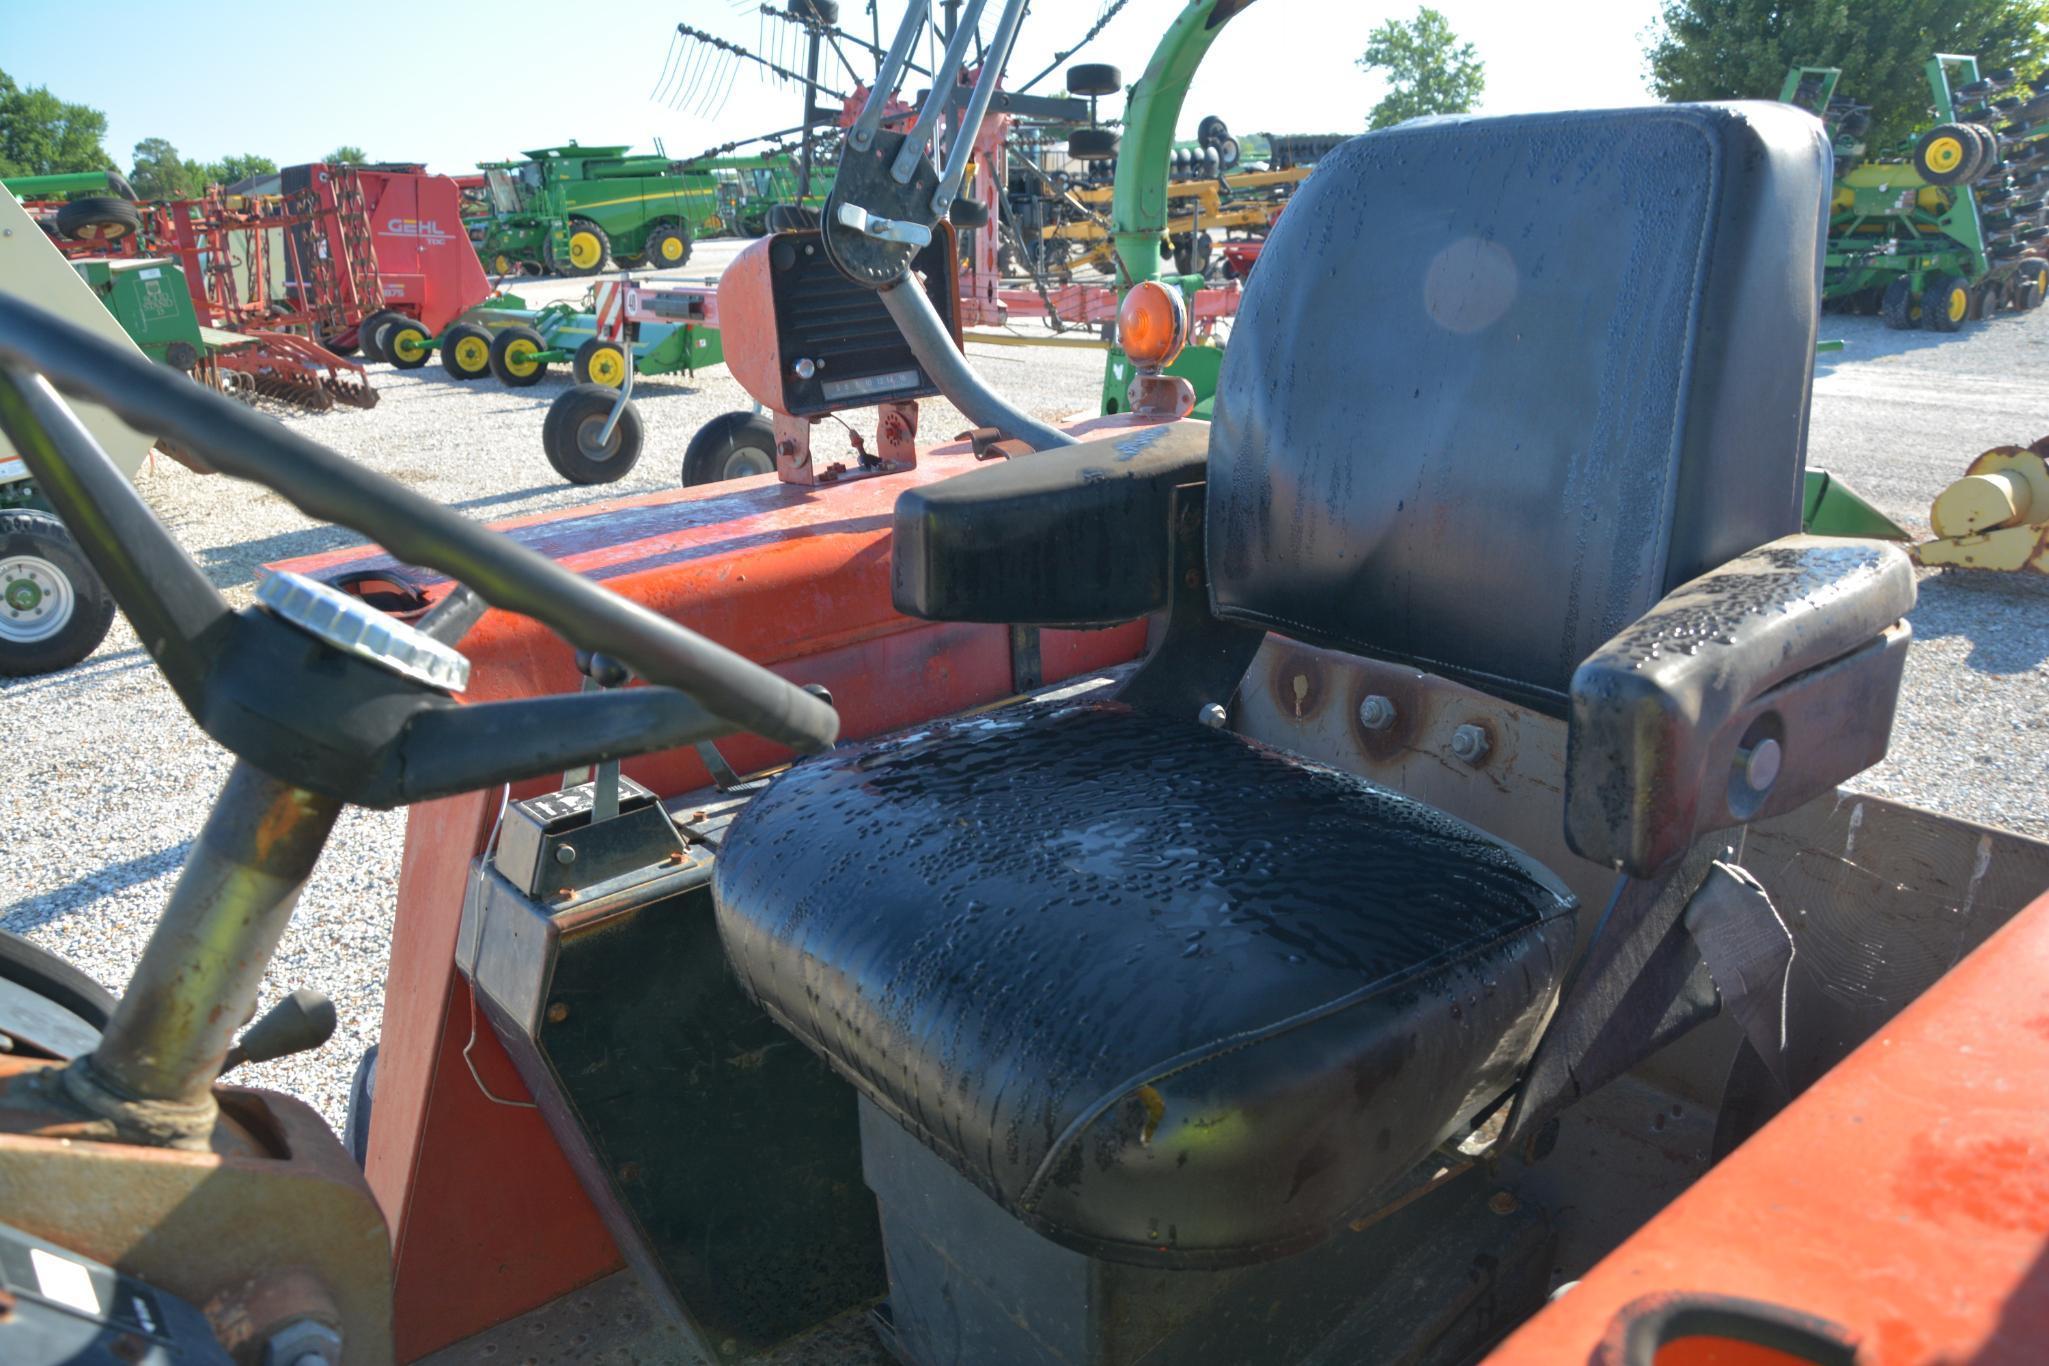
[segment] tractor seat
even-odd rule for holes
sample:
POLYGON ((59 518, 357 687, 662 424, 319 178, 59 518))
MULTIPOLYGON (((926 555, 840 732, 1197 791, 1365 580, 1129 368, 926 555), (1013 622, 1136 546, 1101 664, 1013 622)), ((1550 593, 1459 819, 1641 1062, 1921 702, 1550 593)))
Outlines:
POLYGON ((1321 1240, 1505 1090, 1550 1011, 1573 938, 1573 898, 1550 873, 1513 849, 1432 808, 1354 777, 1223 733, 1111 702, 1033 704, 847 748, 784 773, 735 822, 716 867, 716 893, 729 961, 770 1014, 992 1198, 1046 1235, 1097 1256, 1217 1266, 1279 1254, 1321 1240))
POLYGON ((1556 1003, 1577 917, 1562 883, 1517 851, 1418 801, 1197 722, 1209 703, 1228 707, 1265 633, 1421 669, 1567 719, 1570 774, 1560 824, 1580 855, 1638 877, 1663 875, 1703 829, 1771 813, 1729 779, 1742 736, 1801 729, 1771 802, 1805 800, 1882 754, 1905 632, 1879 636, 1912 602, 1910 574, 1871 547, 1818 548, 1796 538, 1830 158, 1818 123, 1789 105, 1743 104, 1423 121, 1353 139, 1323 160, 1278 223, 1246 292, 1217 386, 1214 421, 1126 431, 988 466, 899 496, 892 547, 895 605, 930 620, 1088 627, 1168 609, 1154 652, 1114 701, 1037 704, 927 727, 796 764, 728 829, 713 876, 721 935, 737 976, 776 1019, 980 1190, 1046 1237, 1104 1259, 1187 1267, 1244 1264, 1328 1238, 1515 1083, 1556 1003), (1792 674, 1841 685, 1830 701, 1777 687, 1792 674))

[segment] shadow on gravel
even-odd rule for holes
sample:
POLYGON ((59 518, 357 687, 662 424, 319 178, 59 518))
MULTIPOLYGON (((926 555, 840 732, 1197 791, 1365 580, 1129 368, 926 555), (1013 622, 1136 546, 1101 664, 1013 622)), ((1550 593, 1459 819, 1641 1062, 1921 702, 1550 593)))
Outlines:
POLYGON ((1917 639, 1928 640, 1962 637, 1971 644, 1966 666, 1981 673, 2001 675, 2031 672, 2049 661, 2049 577, 2033 574, 1949 570, 1920 580, 1919 599, 1909 618, 1917 639))
POLYGON ((188 839, 173 846, 97 869, 70 883, 19 902, 0 911, 0 926, 17 933, 38 928, 85 909, 102 898, 177 871, 183 864, 194 842, 188 839))
POLYGON ((0 693, 12 697, 21 697, 43 690, 86 682, 96 683, 115 674, 151 667, 152 662, 139 646, 94 656, 70 668, 46 674, 17 678, 0 678, 0 693))
POLYGON ((216 586, 224 589, 252 583, 260 566, 281 560, 295 558, 362 543, 365 538, 359 533, 344 527, 323 525, 237 543, 230 546, 208 548, 197 552, 202 567, 216 586))
POLYGON ((456 501, 447 504, 451 509, 466 510, 517 502, 544 495, 560 493, 572 486, 560 480, 517 490, 456 501))
POLYGON ((1967 323, 1960 333, 1948 334, 1917 329, 1896 331, 1888 328, 1878 318, 1829 313, 1820 318, 1818 333, 1821 339, 1842 339, 1846 344, 1842 350, 1816 353, 1815 374, 1829 375, 1839 363, 1865 361, 1908 354, 1962 341, 1975 329, 2023 324, 2022 315, 2009 313, 1992 320, 1967 323))

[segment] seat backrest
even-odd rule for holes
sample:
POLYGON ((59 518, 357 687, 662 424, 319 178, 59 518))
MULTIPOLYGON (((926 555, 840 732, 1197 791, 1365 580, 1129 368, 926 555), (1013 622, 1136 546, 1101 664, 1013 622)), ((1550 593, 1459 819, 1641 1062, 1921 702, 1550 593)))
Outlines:
POLYGON ((1307 641, 1418 666, 1557 713, 1576 665, 1675 585, 1798 526, 1831 157, 1818 121, 1786 104, 1738 103, 1419 122, 1353 139, 1321 162, 1279 221, 1251 279, 1222 368, 1209 451, 1208 550, 1214 611, 1307 641))

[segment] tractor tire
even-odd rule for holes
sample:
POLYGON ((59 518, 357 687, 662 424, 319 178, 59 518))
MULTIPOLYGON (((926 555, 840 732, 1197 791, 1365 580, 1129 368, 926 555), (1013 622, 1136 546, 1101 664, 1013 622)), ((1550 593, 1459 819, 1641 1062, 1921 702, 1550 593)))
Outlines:
POLYGON ((1226 171, 1236 168, 1241 159, 1241 147, 1237 139, 1226 135, 1216 146, 1221 168, 1226 171))
POLYGON ((1907 278, 1901 275, 1888 284, 1882 297, 1880 313, 1885 326, 1893 330, 1911 330, 1916 326, 1917 316, 1913 294, 1907 278))
POLYGON ((439 354, 444 371, 452 378, 465 381, 480 379, 492 373, 491 364, 492 337, 488 330, 475 324, 461 323, 451 328, 444 334, 439 354))
POLYGON ((1070 157, 1082 161, 1104 160, 1116 155, 1119 147, 1118 135, 1110 129, 1092 127, 1077 129, 1070 135, 1067 146, 1070 157))
POLYGON ((1114 65, 1101 63, 1080 63, 1067 67, 1066 84, 1070 94, 1086 98, 1114 95, 1124 88, 1120 69, 1114 65))
POLYGON ((391 322, 404 320, 405 315, 389 309, 374 312, 360 322, 357 328, 357 342, 359 350, 366 360, 374 362, 383 362, 388 359, 382 348, 382 332, 391 322))
POLYGON ((1949 186, 1969 182, 1976 173, 1983 149, 1967 125, 1944 122, 1924 133, 1913 149, 1911 160, 1916 171, 1927 184, 1949 186))
POLYGON ((564 391, 551 406, 543 423, 543 446, 549 463, 566 481, 581 485, 612 483, 628 475, 640 457, 643 438, 642 423, 635 406, 628 401, 609 442, 600 444, 599 436, 618 396, 616 391, 599 385, 579 384, 564 391))
POLYGON ((433 339, 422 324, 409 318, 400 317, 383 327, 377 336, 378 345, 386 360, 399 370, 414 370, 423 367, 431 354, 430 344, 433 339))
POLYGON ((686 265, 692 253, 692 243, 687 231, 675 226, 665 226, 648 236, 645 248, 645 260, 650 269, 677 269, 686 265))
POLYGON ((2009 301, 2006 284, 2002 279, 1986 279, 1976 291, 1976 316, 1981 319, 1995 318, 2005 309, 2009 301))
POLYGON ((725 413, 707 422, 693 437, 686 448, 681 467, 681 483, 691 487, 775 471, 775 437, 772 423, 768 417, 744 410, 725 413))
POLYGON ((619 343, 593 337, 583 342, 573 356, 572 367, 576 382, 581 385, 597 385, 613 391, 623 386, 625 376, 626 354, 619 343))
POLYGON ((1204 116, 1198 125, 1196 139, 1200 146, 1216 146, 1230 136, 1227 125, 1221 117, 1214 115, 1204 116))
POLYGON ((609 239, 600 227, 586 219, 571 219, 568 228, 568 246, 566 259, 555 259, 551 237, 544 250, 547 265, 552 272, 563 277, 580 278, 602 273, 610 253, 609 239))
POLYGON ((129 240, 139 234, 142 225, 140 213, 134 204, 108 196, 89 196, 73 200, 59 207, 54 217, 59 231, 65 238, 76 241, 108 244, 129 240))
POLYGON ((0 676, 35 675, 70 667, 87 657, 105 639, 116 608, 110 592, 59 518, 41 511, 24 509, 0 513, 0 676))
POLYGON ((1965 281, 1952 275, 1937 275, 1929 283, 1923 293, 1921 303, 1921 319, 1924 330, 1947 333, 1957 332, 1969 318, 1971 309, 1970 291, 1965 281))
POLYGON ((2024 311, 2038 308, 2043 303, 2045 290, 2049 288, 2049 263, 2037 258, 2024 258, 2017 270, 2014 289, 2014 300, 2016 308, 2024 311))
POLYGON ((63 958, 14 933, 0 930, 0 980, 8 981, 65 1010, 96 1031, 104 1031, 117 1007, 116 998, 95 980, 63 958))
POLYGON ((492 374, 506 387, 529 387, 539 382, 546 374, 549 362, 537 358, 539 353, 547 349, 547 345, 540 333, 531 327, 515 326, 501 330, 493 337, 490 348, 489 365, 492 374))
POLYGON ((1994 181, 2003 178, 2003 163, 2006 147, 2000 136, 1990 128, 1974 124, 1973 131, 1981 146, 1981 156, 1973 177, 1973 181, 1994 181))
POLYGON ((322 339, 321 344, 330 353, 339 357, 346 358, 357 353, 360 345, 359 340, 341 340, 351 334, 345 331, 322 339))

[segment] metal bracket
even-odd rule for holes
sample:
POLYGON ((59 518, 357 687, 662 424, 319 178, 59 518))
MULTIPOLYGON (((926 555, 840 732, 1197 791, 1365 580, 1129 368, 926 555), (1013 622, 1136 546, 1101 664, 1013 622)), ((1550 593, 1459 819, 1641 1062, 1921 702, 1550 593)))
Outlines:
POLYGON ((930 228, 922 224, 871 214, 858 205, 844 202, 838 205, 837 218, 842 225, 873 239, 920 248, 929 245, 932 236, 930 228))

